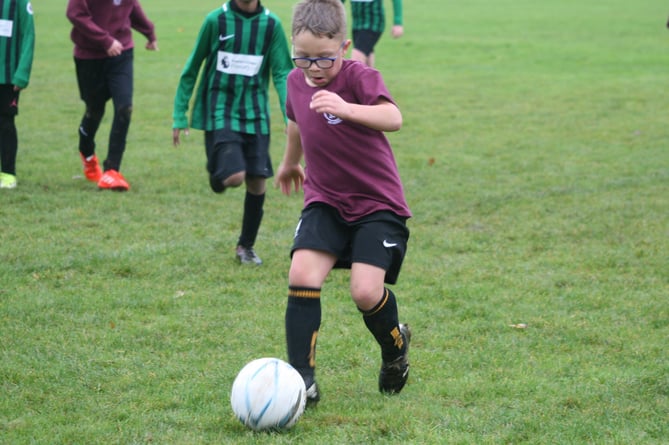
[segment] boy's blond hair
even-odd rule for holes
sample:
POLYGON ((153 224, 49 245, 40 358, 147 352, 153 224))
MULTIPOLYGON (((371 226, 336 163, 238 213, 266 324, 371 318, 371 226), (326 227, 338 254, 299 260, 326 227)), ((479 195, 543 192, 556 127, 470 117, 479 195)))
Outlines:
POLYGON ((295 5, 293 14, 292 31, 292 36, 307 31, 316 36, 332 39, 338 38, 344 40, 347 32, 346 13, 344 6, 341 0, 303 0, 295 5))

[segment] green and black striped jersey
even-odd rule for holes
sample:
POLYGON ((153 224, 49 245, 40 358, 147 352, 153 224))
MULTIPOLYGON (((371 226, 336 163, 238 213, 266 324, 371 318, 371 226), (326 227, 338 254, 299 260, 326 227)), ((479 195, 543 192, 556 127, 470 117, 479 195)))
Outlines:
POLYGON ((192 106, 190 127, 208 131, 225 128, 238 132, 252 134, 270 134, 268 97, 270 74, 278 95, 281 109, 285 120, 286 78, 292 67, 292 62, 286 36, 279 18, 261 5, 256 13, 250 14, 239 11, 230 1, 208 14, 201 28, 194 48, 182 73, 175 98, 173 118, 173 128, 188 128, 187 114, 194 87, 198 82, 198 88, 192 106))
POLYGON ((2 64, 0 68, 0 84, 9 84, 24 88, 28 86, 33 60, 35 36, 33 13, 31 4, 29 0, 0 0, 0 60, 2 64))
MULTIPOLYGON (((351 0, 352 26, 352 30, 368 30, 381 33, 385 30, 385 17, 384 0, 351 0)), ((402 0, 392 0, 393 6, 393 25, 403 25, 402 0)))

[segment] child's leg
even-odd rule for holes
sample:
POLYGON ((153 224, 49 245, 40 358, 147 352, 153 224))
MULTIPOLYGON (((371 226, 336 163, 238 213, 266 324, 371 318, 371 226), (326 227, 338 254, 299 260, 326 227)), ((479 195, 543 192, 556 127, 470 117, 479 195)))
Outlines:
POLYGON ((298 370, 303 377, 308 388, 314 382, 315 366, 316 343, 321 321, 321 306, 320 297, 322 284, 335 263, 335 257, 324 252, 309 250, 296 250, 293 255, 289 276, 289 292, 285 320, 288 357, 290 364, 298 370))
POLYGON ((247 177, 247 190, 244 201, 244 209, 242 221, 241 233, 237 244, 244 247, 253 247, 255 243, 259 230, 264 212, 265 190, 265 178, 255 177, 247 177))
POLYGON ((209 174, 210 188, 216 193, 223 193, 227 187, 237 187, 244 183, 246 176, 246 169, 242 146, 243 142, 241 134, 225 129, 209 131, 205 131, 205 151, 207 158, 207 170, 209 174))
POLYGON ((367 327, 381 347, 382 363, 379 375, 379 390, 384 393, 399 393, 407 382, 409 371, 408 350, 411 333, 407 325, 401 325, 399 321, 397 303, 394 293, 388 288, 383 287, 385 270, 376 266, 360 263, 353 263, 351 283, 352 295, 359 309, 363 314, 363 319, 367 327), (376 294, 381 297, 373 298, 376 294))
POLYGON ((376 307, 369 311, 361 311, 363 314, 363 319, 368 329, 374 336, 381 347, 382 357, 384 362, 392 361, 405 353, 406 349, 406 345, 401 335, 399 327, 398 311, 395 296, 391 290, 386 288, 383 297, 376 307))
POLYGON ((100 104, 86 104, 86 110, 79 125, 79 150, 82 155, 87 158, 95 154, 95 137, 104 114, 105 108, 104 102, 100 104))
POLYGON ((88 158, 94 155, 96 146, 95 141, 95 137, 105 112, 105 104, 110 97, 108 88, 104 78, 104 60, 88 60, 75 58, 75 65, 80 96, 86 107, 84 114, 80 122, 79 129, 79 151, 84 158, 88 158))
POLYGON ((351 271, 351 286, 352 296, 358 308, 362 312, 364 322, 381 347, 382 358, 384 362, 392 361, 405 353, 406 347, 399 330, 399 320, 397 303, 394 293, 389 289, 384 287, 383 280, 386 272, 378 267, 362 263, 353 263, 351 271))
POLYGON ((288 300, 285 317, 285 323, 288 359, 291 364, 302 376, 308 388, 314 382, 315 366, 316 343, 321 321, 321 304, 320 299, 321 289, 296 286, 289 286, 288 300))
POLYGON ((130 50, 113 59, 114 63, 107 72, 108 86, 112 99, 114 107, 114 115, 109 136, 109 145, 107 158, 104 163, 104 170, 112 169, 119 171, 124 153, 126 148, 126 141, 131 121, 132 109, 133 83, 133 51, 130 50))
POLYGON ((269 149, 270 139, 268 135, 248 135, 244 136, 244 159, 246 166, 246 173, 245 180, 247 192, 245 198, 241 233, 237 245, 247 248, 253 247, 255 243, 262 219, 266 188, 266 178, 273 174, 269 149))

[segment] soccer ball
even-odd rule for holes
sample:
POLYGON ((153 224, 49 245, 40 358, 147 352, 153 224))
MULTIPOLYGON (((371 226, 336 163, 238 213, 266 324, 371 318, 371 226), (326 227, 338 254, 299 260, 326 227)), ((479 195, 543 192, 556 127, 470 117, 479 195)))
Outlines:
POLYGON ((306 388, 302 377, 291 365, 277 358, 261 358, 252 361, 245 365, 240 371, 233 382, 230 399, 233 412, 244 425, 256 431, 286 429, 291 428, 297 421, 304 411, 306 402, 306 388))

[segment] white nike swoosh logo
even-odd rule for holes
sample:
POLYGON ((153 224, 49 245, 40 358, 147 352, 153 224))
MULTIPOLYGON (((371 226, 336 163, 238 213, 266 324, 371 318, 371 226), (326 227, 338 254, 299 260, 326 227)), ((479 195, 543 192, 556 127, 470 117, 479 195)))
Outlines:
POLYGON ((219 35, 219 41, 224 41, 234 37, 234 34, 232 34, 225 36, 219 35))
POLYGON ((393 247, 397 246, 397 243, 389 243, 388 241, 384 240, 383 242, 383 246, 387 248, 393 247))

